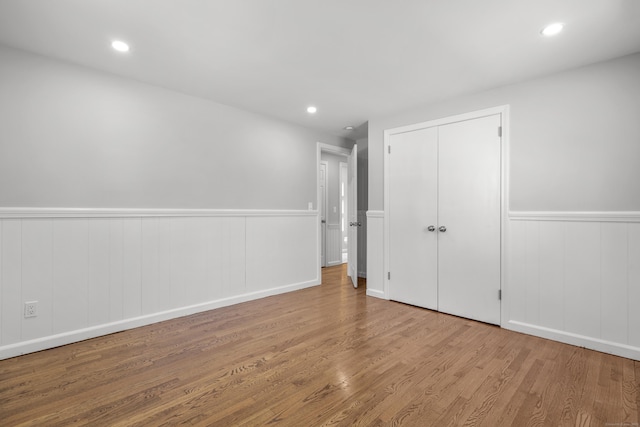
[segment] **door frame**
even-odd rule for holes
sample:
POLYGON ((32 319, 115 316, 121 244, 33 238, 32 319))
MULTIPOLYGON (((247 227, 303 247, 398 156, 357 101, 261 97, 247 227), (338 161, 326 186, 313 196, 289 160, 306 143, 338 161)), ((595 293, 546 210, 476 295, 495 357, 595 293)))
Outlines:
MULTIPOLYGON (((323 143, 317 141, 316 154, 316 210, 318 213, 317 218, 317 229, 318 251, 317 255, 318 277, 321 277, 321 262, 322 240, 322 229, 320 221, 320 211, 319 213, 320 200, 319 181, 321 156, 323 152, 343 156, 347 158, 347 162, 351 161, 352 152, 350 149, 323 143)), ((353 197, 348 188, 348 197, 353 197)), ((349 252, 353 243, 349 241, 349 252)))
POLYGON ((322 160, 319 162, 318 177, 318 191, 319 195, 318 200, 318 208, 320 223, 321 240, 320 259, 320 264, 321 268, 326 266, 326 229, 327 225, 326 220, 327 215, 328 193, 328 162, 322 160), (321 184, 320 171, 323 165, 325 167, 324 184, 325 191, 324 198, 319 190, 320 182, 321 184), (323 216, 325 221, 323 224, 323 216))
POLYGON ((383 294, 385 299, 390 299, 390 282, 389 278, 390 254, 389 246, 390 236, 390 220, 389 216, 390 208, 389 202, 390 198, 390 167, 388 158, 391 136, 397 134, 438 126, 500 114, 502 131, 500 153, 501 157, 500 198, 500 217, 501 233, 500 242, 501 246, 500 253, 500 287, 502 295, 501 306, 501 326, 503 319, 508 319, 508 306, 506 297, 508 297, 507 268, 509 187, 509 105, 503 105, 494 107, 408 125, 384 130, 383 144, 384 162, 384 187, 383 191, 384 197, 383 259, 384 264, 382 281, 383 285, 383 294))

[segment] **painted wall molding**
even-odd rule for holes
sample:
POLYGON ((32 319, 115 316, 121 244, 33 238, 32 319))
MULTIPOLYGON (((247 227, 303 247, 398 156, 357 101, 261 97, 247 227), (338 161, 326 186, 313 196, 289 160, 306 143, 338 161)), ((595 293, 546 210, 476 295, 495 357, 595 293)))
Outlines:
POLYGON ((577 221, 600 222, 640 222, 640 211, 509 211, 509 219, 515 221, 577 221))
POLYGON ((317 216, 318 210, 266 210, 244 209, 187 209, 153 208, 146 209, 134 208, 57 208, 23 207, 0 207, 0 219, 19 218, 133 218, 156 217, 219 217, 240 216, 244 217, 317 216))

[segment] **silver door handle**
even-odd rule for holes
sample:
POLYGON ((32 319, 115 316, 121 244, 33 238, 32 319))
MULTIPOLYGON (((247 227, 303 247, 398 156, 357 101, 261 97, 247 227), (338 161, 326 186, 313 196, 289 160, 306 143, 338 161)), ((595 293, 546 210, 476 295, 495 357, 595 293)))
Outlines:
POLYGON ((440 226, 438 230, 441 232, 446 232, 446 230, 447 230, 445 226, 440 226))
POLYGON ((432 225, 431 225, 427 227, 427 230, 430 232, 434 232, 436 229, 436 227, 432 225))

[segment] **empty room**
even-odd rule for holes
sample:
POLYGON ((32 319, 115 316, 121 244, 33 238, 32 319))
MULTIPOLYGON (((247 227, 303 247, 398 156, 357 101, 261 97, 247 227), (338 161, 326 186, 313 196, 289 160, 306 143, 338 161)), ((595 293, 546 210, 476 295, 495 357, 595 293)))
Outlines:
POLYGON ((0 426, 159 426, 164 425, 281 426, 640 426, 640 0, 180 0, 0 0, 0 426))

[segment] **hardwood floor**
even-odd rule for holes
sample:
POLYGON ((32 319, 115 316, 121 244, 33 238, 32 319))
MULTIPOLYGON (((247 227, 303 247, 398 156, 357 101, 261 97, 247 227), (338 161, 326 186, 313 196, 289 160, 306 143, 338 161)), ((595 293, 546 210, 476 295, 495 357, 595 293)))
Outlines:
POLYGON ((0 362, 0 425, 92 426, 243 425, 324 426, 328 425, 485 426, 638 426, 640 401, 640 362, 516 333, 461 318, 365 296, 364 285, 356 290, 346 280, 344 266, 323 269, 323 285, 233 306, 6 360, 0 362))

